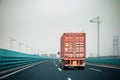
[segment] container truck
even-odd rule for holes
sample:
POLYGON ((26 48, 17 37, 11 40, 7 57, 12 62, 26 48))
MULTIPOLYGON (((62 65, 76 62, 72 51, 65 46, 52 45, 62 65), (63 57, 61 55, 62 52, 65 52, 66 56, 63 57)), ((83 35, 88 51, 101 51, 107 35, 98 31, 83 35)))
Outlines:
POLYGON ((85 67, 85 59, 86 53, 85 55, 86 51, 86 44, 85 46, 86 42, 85 43, 86 40, 85 33, 64 33, 62 36, 60 41, 61 41, 60 45, 61 44, 60 48, 61 47, 60 51, 61 63, 61 68, 63 69, 67 69, 71 67, 79 69, 84 69, 85 67))

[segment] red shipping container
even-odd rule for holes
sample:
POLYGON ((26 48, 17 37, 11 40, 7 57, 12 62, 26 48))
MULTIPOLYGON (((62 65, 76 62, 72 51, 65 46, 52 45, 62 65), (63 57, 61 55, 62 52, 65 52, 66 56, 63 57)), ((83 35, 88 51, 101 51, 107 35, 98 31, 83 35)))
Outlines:
POLYGON ((86 51, 86 47, 85 45, 86 43, 85 42, 86 38, 85 40, 86 36, 85 38, 85 33, 64 33, 61 38, 61 51, 60 49, 61 56, 61 62, 62 60, 61 65, 63 69, 67 67, 72 66, 80 68, 81 67, 85 67, 85 59, 86 53, 85 55, 86 51))

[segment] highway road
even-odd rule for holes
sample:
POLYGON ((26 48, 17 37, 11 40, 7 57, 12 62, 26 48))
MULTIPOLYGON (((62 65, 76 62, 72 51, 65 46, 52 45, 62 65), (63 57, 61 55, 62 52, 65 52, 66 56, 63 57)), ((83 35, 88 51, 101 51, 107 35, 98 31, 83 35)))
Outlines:
POLYGON ((68 70, 62 70, 59 65, 59 61, 57 60, 52 60, 50 61, 46 61, 33 66, 32 67, 17 71, 18 72, 13 72, 15 73, 11 75, 11 73, 9 76, 5 76, 5 77, 0 79, 1 80, 120 80, 120 69, 116 69, 112 68, 102 67, 91 65, 87 65, 85 69, 86 70, 72 70, 74 69, 68 70))

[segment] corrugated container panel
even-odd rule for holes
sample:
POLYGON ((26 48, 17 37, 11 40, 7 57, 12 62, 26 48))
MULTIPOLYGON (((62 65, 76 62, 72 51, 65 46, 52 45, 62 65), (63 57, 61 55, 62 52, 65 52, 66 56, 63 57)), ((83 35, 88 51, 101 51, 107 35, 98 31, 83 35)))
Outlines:
POLYGON ((61 38, 61 56, 62 58, 67 57, 85 57, 85 47, 86 49, 85 44, 85 33, 64 33, 61 38))

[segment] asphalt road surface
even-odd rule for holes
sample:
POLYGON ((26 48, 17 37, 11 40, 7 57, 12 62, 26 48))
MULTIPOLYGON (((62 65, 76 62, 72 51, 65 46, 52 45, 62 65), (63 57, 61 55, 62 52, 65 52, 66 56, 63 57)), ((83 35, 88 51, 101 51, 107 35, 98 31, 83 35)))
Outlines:
POLYGON ((28 68, 21 70, 18 71, 11 75, 11 74, 8 76, 3 76, 5 77, 0 79, 1 80, 120 80, 120 69, 116 69, 112 68, 102 67, 91 65, 86 65, 86 66, 85 70, 77 70, 73 69, 67 70, 62 70, 60 67, 59 61, 57 60, 51 60, 53 61, 48 61, 40 63, 29 68, 28 68))

